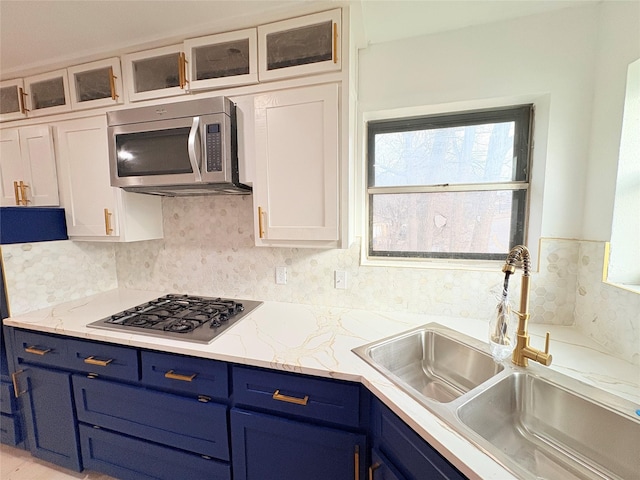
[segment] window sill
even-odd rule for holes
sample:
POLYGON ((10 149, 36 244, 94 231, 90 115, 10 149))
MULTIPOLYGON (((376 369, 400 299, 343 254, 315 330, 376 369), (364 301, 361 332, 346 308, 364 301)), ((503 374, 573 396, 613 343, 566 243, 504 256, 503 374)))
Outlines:
POLYGON ((604 283, 621 289, 627 291, 638 294, 640 294, 640 285, 634 284, 629 284, 617 283, 612 281, 606 280, 604 283))
POLYGON ((416 258, 410 259, 396 258, 368 257, 365 252, 362 252, 361 259, 361 266, 396 268, 411 268, 441 270, 454 270, 477 271, 492 272, 501 271, 504 261, 494 260, 466 260, 444 259, 429 258, 421 259, 416 258))

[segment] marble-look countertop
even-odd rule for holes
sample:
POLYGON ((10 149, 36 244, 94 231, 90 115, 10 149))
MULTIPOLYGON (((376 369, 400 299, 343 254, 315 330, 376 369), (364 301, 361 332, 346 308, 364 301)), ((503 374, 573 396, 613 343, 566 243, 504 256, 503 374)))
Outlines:
MULTIPOLYGON (((403 419, 422 437, 470 478, 503 480, 515 478, 492 459, 405 393, 351 351, 355 347, 431 322, 435 322, 484 341, 487 335, 488 321, 398 312, 382 312, 275 302, 266 302, 208 344, 199 344, 144 335, 90 328, 87 324, 168 293, 121 289, 117 289, 6 319, 6 325, 59 334, 280 370, 360 382, 403 419)), ((544 343, 544 332, 551 331, 552 369, 629 400, 640 406, 640 367, 603 353, 597 344, 570 327, 531 324, 532 345, 541 348, 544 343)))

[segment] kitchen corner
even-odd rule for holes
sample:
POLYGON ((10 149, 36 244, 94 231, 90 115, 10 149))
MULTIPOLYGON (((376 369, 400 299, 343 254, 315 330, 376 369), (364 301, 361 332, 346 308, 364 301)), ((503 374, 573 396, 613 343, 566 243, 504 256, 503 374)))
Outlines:
MULTIPOLYGON (((315 306, 267 301, 209 344, 204 345, 169 339, 119 332, 86 328, 88 323, 167 293, 118 288, 13 317, 5 321, 6 325, 32 330, 211 359, 252 366, 362 383, 367 388, 469 478, 512 479, 509 473, 351 352, 352 348, 431 322, 436 322, 486 342, 487 322, 468 318, 400 312, 380 312, 348 308, 315 306)), ((550 368, 634 402, 640 405, 640 390, 637 367, 606 354, 593 342, 570 327, 532 324, 530 328, 534 343, 542 344, 545 330, 551 330, 554 362, 550 368)))

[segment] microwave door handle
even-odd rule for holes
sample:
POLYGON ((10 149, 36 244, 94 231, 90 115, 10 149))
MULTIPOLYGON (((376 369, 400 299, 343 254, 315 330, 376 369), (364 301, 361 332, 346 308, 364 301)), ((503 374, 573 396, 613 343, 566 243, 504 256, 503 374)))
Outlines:
POLYGON ((196 144, 196 137, 199 130, 200 117, 194 117, 191 129, 188 138, 188 153, 192 169, 194 173, 196 183, 197 182, 201 182, 202 180, 200 168, 200 161, 198 157, 201 157, 201 154, 197 156, 196 149, 197 145, 199 148, 200 143, 196 144))

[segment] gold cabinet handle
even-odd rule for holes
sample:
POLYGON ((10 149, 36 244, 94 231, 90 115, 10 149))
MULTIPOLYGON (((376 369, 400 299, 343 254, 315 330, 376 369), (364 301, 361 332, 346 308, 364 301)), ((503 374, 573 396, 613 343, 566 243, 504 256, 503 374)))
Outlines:
POLYGON ((333 63, 337 65, 338 57, 338 27, 337 23, 333 23, 333 63))
POLYGON ((15 203, 17 206, 21 205, 20 192, 19 185, 17 181, 14 181, 13 183, 14 187, 15 203))
POLYGON ((19 98, 20 110, 22 114, 26 115, 29 111, 26 107, 25 97, 29 95, 28 94, 24 92, 23 88, 19 86, 19 98))
POLYGON ((263 207, 258 207, 258 212, 259 232, 259 238, 264 238, 265 234, 264 229, 264 219, 265 211, 261 208, 263 207))
POLYGON ((186 71, 186 63, 187 65, 186 57, 184 52, 180 52, 179 57, 179 85, 181 89, 184 89, 188 83, 186 71))
POLYGON ((374 473, 381 465, 381 464, 376 462, 376 463, 370 466, 368 470, 368 480, 374 480, 374 473))
POLYGON ((20 180, 19 185, 21 196, 21 204, 26 206, 30 201, 27 199, 26 189, 30 187, 22 181, 21 182, 20 180))
POLYGON ((40 349, 35 346, 30 346, 25 348, 25 352, 38 355, 43 356, 48 353, 53 349, 40 349))
POLYGON ((306 395, 302 398, 293 397, 281 394, 280 390, 276 390, 271 397, 275 400, 291 403, 299 405, 306 406, 309 399, 309 395, 306 395))
POLYGON ((19 390, 18 381, 18 377, 22 372, 23 374, 24 370, 20 370, 11 374, 15 398, 17 398, 21 395, 27 391, 26 389, 22 391, 19 390))
POLYGON ((111 225, 111 217, 112 215, 106 207, 104 211, 105 231, 106 235, 111 235, 114 231, 111 225))
POLYGON ((185 375, 175 373, 173 372, 175 371, 171 370, 164 374, 164 377, 168 379, 178 380, 183 381, 191 382, 195 377, 196 379, 197 374, 185 375))
POLYGON ((116 92, 115 79, 118 78, 114 75, 113 71, 113 67, 110 67, 109 72, 109 76, 111 95, 112 100, 116 101, 119 97, 119 96, 116 92))
POLYGON ((359 480, 360 478, 359 472, 360 474, 359 465, 360 461, 359 460, 359 446, 357 445, 355 446, 354 455, 354 480, 359 480))
POLYGON ((105 367, 109 365, 114 360, 112 359, 103 360, 97 359, 93 356, 91 356, 84 359, 84 363, 92 365, 101 366, 105 367))

